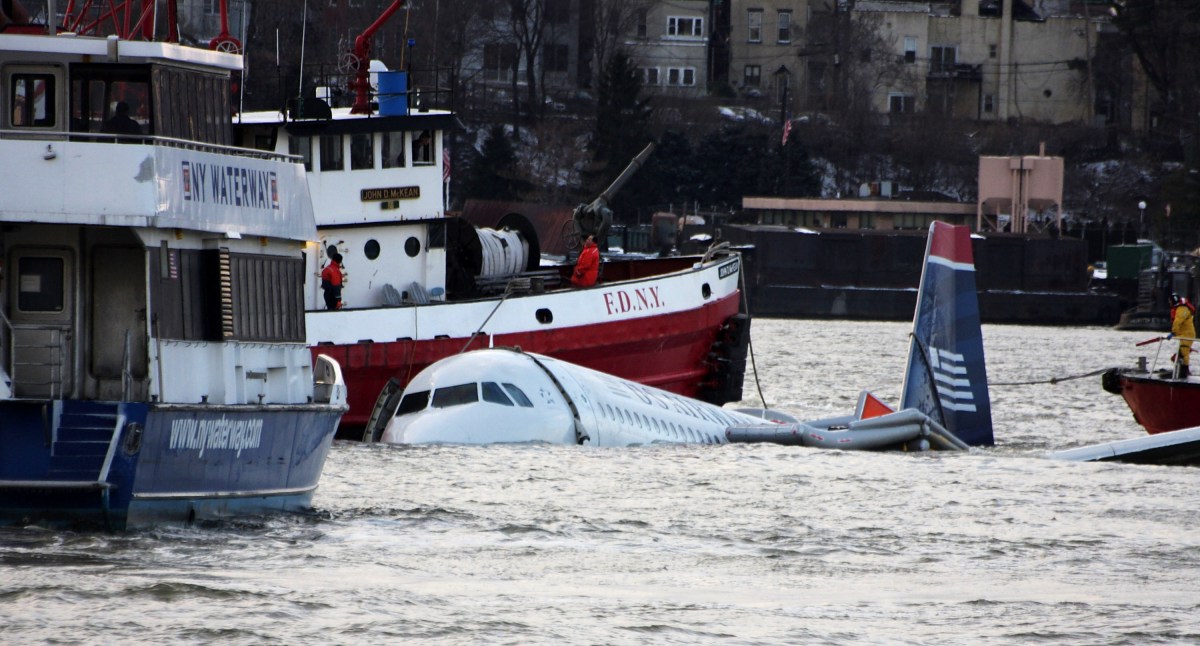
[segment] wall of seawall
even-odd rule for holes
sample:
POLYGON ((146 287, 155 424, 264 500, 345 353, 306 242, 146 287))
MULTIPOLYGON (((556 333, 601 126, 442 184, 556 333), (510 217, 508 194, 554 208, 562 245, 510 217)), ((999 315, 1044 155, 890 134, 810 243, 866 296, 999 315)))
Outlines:
MULTIPOLYGON (((721 237, 737 246, 753 248, 747 255, 746 274, 751 313, 757 317, 841 318, 879 320, 907 320, 913 315, 927 236, 925 231, 796 230, 772 225, 725 225, 721 237)), ((990 234, 972 237, 982 321, 997 323, 1116 325, 1121 313, 1121 301, 1117 294, 1090 289, 1086 243, 1082 240, 1011 234, 990 234)))

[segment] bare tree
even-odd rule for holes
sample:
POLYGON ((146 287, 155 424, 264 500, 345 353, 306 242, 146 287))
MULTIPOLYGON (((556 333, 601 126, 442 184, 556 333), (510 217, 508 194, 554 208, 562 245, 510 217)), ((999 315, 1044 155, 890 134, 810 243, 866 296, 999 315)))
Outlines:
POLYGON ((625 38, 630 34, 635 33, 639 13, 647 11, 652 2, 648 0, 583 0, 581 9, 589 14, 590 24, 591 55, 588 61, 590 66, 588 80, 598 78, 601 70, 610 56, 622 46, 625 38))
POLYGON ((563 2, 567 0, 507 0, 508 12, 508 25, 518 48, 518 56, 524 59, 525 67, 526 90, 528 105, 531 111, 539 104, 539 88, 537 70, 538 57, 544 38, 547 21, 547 2, 563 2))

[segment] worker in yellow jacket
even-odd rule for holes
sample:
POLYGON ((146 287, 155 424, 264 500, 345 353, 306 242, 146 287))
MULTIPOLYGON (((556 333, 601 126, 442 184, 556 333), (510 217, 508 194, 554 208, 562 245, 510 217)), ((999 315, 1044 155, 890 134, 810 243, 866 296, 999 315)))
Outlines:
POLYGON ((1195 316, 1195 308, 1183 297, 1173 294, 1171 296, 1172 307, 1171 312, 1172 330, 1168 338, 1179 337, 1179 350, 1175 357, 1179 378, 1186 378, 1189 374, 1189 362, 1191 346, 1196 335, 1194 316, 1195 316))

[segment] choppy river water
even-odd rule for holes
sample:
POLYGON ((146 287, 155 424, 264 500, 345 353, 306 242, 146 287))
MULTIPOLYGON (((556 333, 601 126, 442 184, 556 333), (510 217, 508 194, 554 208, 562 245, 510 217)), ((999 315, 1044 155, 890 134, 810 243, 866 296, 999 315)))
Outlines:
MULTIPOLYGON (((1099 376, 1050 383, 1046 381, 1134 362, 1145 334, 1105 329, 984 326, 997 447, 964 454, 847 453, 765 445, 604 449, 554 446, 406 447, 337 443, 326 466, 314 513, 117 535, 56 532, 33 527, 0 529, 0 639, 5 643, 107 643, 338 644, 374 643, 603 644, 665 643, 810 644, 1143 644, 1200 642, 1200 475, 1196 468, 1067 463, 1043 459, 1045 451, 1142 435, 1120 398, 1100 390, 1099 376)), ((767 404, 808 419, 849 412, 863 387, 892 402, 898 398, 909 324, 759 319, 753 325, 754 362, 767 404)), ((745 392, 750 403, 759 396, 750 374, 745 392)))

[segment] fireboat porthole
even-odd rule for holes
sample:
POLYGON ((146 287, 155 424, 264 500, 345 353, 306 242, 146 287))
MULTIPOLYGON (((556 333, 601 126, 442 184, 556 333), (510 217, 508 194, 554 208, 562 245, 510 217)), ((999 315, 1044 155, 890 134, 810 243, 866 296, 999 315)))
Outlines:
POLYGON ((536 319, 539 323, 548 324, 553 322, 553 314, 548 308, 539 308, 535 314, 536 319))
POLYGON ((405 252, 410 257, 416 257, 420 251, 420 241, 415 237, 409 237, 405 242, 405 252))
POLYGON ((712 293, 711 286, 707 283, 702 284, 702 298, 707 299, 711 297, 712 293))
POLYGON ((369 239, 364 245, 364 254, 367 259, 372 260, 376 259, 380 253, 380 245, 378 241, 374 239, 369 239))

